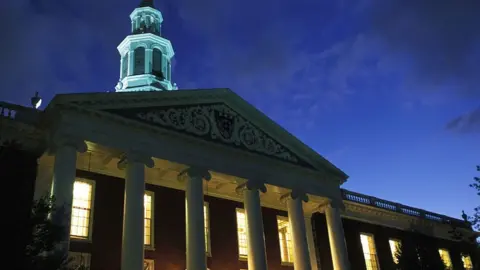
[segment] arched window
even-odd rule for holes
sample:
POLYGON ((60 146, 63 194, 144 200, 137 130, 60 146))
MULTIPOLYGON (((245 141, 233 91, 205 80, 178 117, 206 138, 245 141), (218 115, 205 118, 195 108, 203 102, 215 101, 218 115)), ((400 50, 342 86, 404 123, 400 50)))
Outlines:
POLYGON ((126 53, 122 58, 122 62, 121 79, 122 79, 128 75, 128 69, 129 63, 128 59, 129 61, 128 53, 126 53))
POLYGON ((153 59, 152 74, 158 77, 163 79, 164 77, 163 73, 162 72, 162 53, 158 48, 154 48, 156 49, 153 49, 153 59))
POLYGON ((134 73, 132 74, 137 75, 144 74, 145 70, 145 48, 143 47, 139 47, 135 49, 134 54, 135 64, 134 69, 134 73))

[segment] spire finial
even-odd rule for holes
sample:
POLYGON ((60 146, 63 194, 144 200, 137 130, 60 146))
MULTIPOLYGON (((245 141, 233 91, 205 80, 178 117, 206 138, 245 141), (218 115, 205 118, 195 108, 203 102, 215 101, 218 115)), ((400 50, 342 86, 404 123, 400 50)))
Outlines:
POLYGON ((154 0, 142 0, 139 5, 139 7, 149 7, 154 8, 154 0))

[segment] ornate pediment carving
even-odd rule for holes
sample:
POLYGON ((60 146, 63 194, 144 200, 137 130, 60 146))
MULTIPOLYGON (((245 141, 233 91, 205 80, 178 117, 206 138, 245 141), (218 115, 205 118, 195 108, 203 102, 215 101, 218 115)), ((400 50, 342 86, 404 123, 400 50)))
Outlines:
POLYGON ((302 160, 290 150, 281 144, 265 132, 256 126, 250 121, 223 103, 218 104, 211 104, 188 106, 176 106, 147 108, 112 110, 107 111, 144 122, 173 130, 194 136, 203 138, 207 140, 232 146, 238 148, 267 156, 306 167, 312 167, 308 163, 302 160))

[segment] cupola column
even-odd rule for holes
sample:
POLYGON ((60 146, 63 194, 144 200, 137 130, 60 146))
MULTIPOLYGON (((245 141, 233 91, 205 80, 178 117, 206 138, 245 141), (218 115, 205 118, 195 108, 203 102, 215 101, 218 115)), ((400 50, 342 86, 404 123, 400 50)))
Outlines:
POLYGON ((145 73, 147 74, 151 74, 152 72, 152 66, 153 50, 151 48, 147 48, 146 50, 145 48, 145 73))
POLYGON ((130 49, 128 52, 128 76, 132 76, 134 73, 134 67, 135 63, 134 54, 134 50, 130 49))

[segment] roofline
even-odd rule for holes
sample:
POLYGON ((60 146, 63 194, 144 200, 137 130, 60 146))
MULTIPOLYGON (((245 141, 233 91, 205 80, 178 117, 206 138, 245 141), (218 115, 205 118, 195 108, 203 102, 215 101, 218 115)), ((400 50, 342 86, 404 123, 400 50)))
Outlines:
POLYGON ((355 192, 345 189, 341 189, 342 197, 343 200, 370 206, 377 208, 411 216, 426 219, 431 221, 443 223, 458 227, 469 229, 473 231, 471 227, 468 223, 463 220, 432 212, 425 210, 390 201, 367 195, 355 192))

